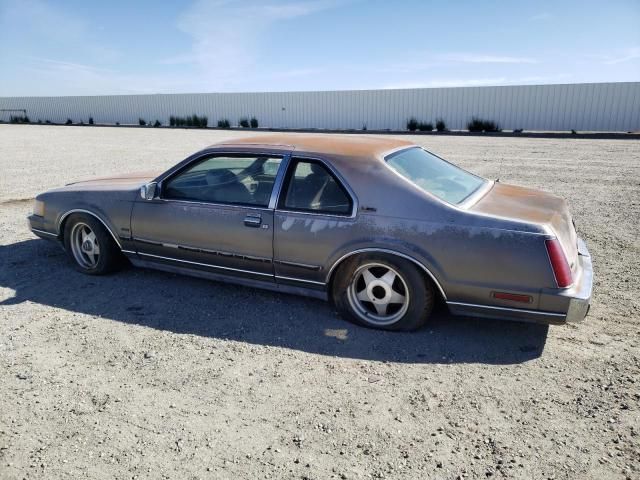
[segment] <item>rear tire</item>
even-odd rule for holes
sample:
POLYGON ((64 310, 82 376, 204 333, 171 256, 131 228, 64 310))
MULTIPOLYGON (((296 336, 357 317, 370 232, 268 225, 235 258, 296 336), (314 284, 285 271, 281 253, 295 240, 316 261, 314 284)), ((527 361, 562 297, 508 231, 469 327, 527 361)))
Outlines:
POLYGON ((64 234, 64 243, 65 249, 77 270, 83 273, 91 275, 102 275, 117 270, 122 264, 122 255, 118 246, 111 235, 100 221, 93 216, 81 213, 77 213, 70 216, 65 223, 64 234))
POLYGON ((346 318, 354 323, 371 328, 408 331, 417 329, 425 324, 432 310, 435 300, 433 285, 414 264, 408 260, 393 255, 367 254, 348 259, 339 266, 332 285, 332 299, 339 312, 346 318))

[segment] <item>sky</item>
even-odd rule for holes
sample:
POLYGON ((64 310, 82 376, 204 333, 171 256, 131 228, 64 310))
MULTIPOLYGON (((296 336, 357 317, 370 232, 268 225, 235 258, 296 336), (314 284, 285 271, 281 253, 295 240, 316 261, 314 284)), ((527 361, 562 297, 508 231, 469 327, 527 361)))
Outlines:
POLYGON ((102 1, 72 0, 0 0, 0 96, 24 96, 335 90, 635 81, 640 81, 640 0, 574 1, 485 1, 287 0, 102 1))

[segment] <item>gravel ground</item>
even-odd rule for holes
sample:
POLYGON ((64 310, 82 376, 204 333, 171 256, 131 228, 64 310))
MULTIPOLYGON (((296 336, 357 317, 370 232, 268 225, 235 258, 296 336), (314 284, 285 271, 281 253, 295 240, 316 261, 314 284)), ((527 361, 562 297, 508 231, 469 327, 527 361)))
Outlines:
POLYGON ((35 193, 77 179, 119 172, 166 168, 200 147, 243 133, 187 130, 0 125, 0 478, 310 478, 503 478, 640 479, 640 289, 638 285, 640 205, 640 141, 417 136, 412 139, 445 157, 484 176, 559 193, 569 200, 580 235, 588 242, 595 264, 594 298, 590 316, 580 325, 553 327, 452 317, 441 308, 427 328, 415 333, 384 333, 356 327, 344 321, 324 302, 132 268, 111 276, 93 278, 74 272, 59 246, 33 237, 24 223, 35 193))

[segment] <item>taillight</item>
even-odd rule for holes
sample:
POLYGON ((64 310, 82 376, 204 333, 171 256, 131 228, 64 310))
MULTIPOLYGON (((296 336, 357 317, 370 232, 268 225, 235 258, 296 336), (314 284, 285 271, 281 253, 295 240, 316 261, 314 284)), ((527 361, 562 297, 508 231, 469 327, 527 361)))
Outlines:
POLYGON ((573 283, 571 269, 558 239, 549 239, 545 241, 546 247, 558 288, 564 288, 569 286, 573 283))

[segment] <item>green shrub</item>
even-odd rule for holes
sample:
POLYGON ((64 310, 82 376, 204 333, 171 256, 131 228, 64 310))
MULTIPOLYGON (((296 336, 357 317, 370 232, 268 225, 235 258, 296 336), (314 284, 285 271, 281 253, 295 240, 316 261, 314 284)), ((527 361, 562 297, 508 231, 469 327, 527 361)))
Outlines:
POLYGON ((217 123, 218 128, 230 128, 230 123, 228 119, 220 119, 217 123))
POLYGON ((362 129, 363 131, 367 131, 367 125, 365 122, 362 127, 362 129))
POLYGON ((472 117, 471 121, 467 123, 467 127, 468 131, 473 132, 500 132, 501 129, 498 123, 491 120, 484 120, 477 117, 472 117))
POLYGON ((87 122, 91 125, 94 125, 94 121, 93 117, 89 117, 89 121, 87 122))
POLYGON ((161 126, 163 124, 158 120, 156 118, 156 120, 153 125, 153 127, 157 128, 161 126))
POLYGON ((259 124, 257 119, 256 117, 252 117, 250 121, 250 124, 251 128, 258 128, 259 124))
POLYGON ((146 122, 143 118, 139 118, 139 125, 142 126, 146 126, 146 122))
POLYGON ((417 130, 418 124, 417 120, 413 117, 411 117, 407 122, 406 126, 407 130, 412 131, 412 132, 417 130))
POLYGON ((185 117, 175 116, 174 115, 170 116, 169 122, 170 126, 181 127, 191 127, 206 128, 208 124, 208 116, 198 116, 197 114, 193 114, 185 117))
POLYGON ((45 120, 46 125, 47 124, 51 124, 50 120, 46 119, 48 120, 45 120))
POLYGON ((417 129, 420 131, 433 131, 433 124, 429 122, 419 122, 417 125, 417 129))
POLYGON ((483 130, 486 132, 499 132, 502 130, 501 129, 498 123, 490 120, 486 120, 485 122, 484 120, 483 130))
POLYGON ((438 132, 442 132, 447 130, 446 124, 445 121, 441 118, 440 118, 436 120, 436 129, 438 132))
POLYGON ((576 135, 577 133, 578 132, 574 129, 572 129, 571 132, 571 134, 576 135))
POLYGON ((25 115, 17 116, 11 115, 10 118, 10 123, 14 123, 18 124, 23 123, 30 123, 29 117, 25 115))
POLYGON ((120 126, 120 122, 116 122, 115 124, 116 126, 120 126))
POLYGON ((68 117, 65 123, 67 125, 72 125, 73 121, 72 123, 72 120, 69 118, 68 117))
POLYGON ((467 123, 467 127, 468 131, 473 132, 482 132, 483 130, 484 125, 484 121, 476 117, 472 117, 471 121, 467 123))
POLYGON ((239 126, 243 127, 244 128, 248 128, 249 126, 249 121, 248 119, 243 117, 239 121, 239 126))
POLYGON ((523 132, 523 129, 521 128, 517 129, 514 129, 513 132, 514 133, 518 134, 523 132))

